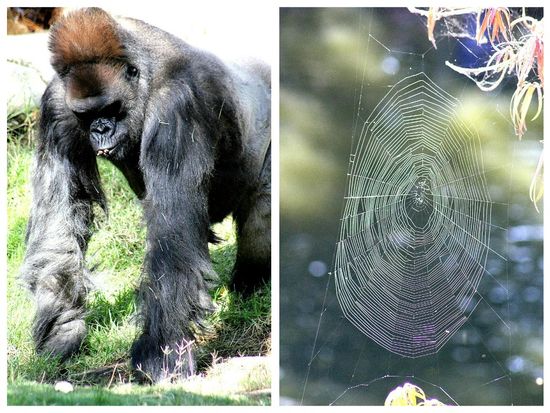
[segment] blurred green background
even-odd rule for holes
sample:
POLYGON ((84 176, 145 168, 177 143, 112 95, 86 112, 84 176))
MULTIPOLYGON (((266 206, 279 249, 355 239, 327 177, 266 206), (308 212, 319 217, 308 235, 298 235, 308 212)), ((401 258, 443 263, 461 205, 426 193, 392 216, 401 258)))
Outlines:
MULTIPOLYGON (((543 247, 542 214, 537 213, 529 199, 529 185, 541 150, 542 120, 528 123, 528 132, 519 142, 509 118, 509 102, 515 88, 513 79, 505 81, 494 93, 483 93, 474 83, 445 66, 446 60, 465 66, 478 65, 487 58, 486 50, 470 40, 437 36, 437 49, 433 49, 427 37, 425 20, 403 9, 287 8, 280 11, 280 181, 281 403, 293 404, 307 404, 382 404, 389 391, 408 380, 420 385, 429 396, 452 404, 445 392, 461 405, 481 404, 514 405, 543 404, 543 387, 537 379, 543 377, 542 306, 543 247), (405 359, 387 352, 358 331, 342 315, 330 277, 346 186, 346 175, 356 115, 364 120, 392 85, 404 77, 424 71, 433 81, 462 102, 461 118, 479 133, 485 165, 491 200, 505 204, 494 204, 491 223, 507 228, 491 232, 491 248, 507 257, 507 262, 489 252, 486 269, 495 277, 484 276, 478 291, 484 298, 467 322, 438 354, 416 359, 405 359), (312 359, 312 352, 318 328, 318 337, 312 359)), ((539 11, 530 10, 540 20, 539 11)))

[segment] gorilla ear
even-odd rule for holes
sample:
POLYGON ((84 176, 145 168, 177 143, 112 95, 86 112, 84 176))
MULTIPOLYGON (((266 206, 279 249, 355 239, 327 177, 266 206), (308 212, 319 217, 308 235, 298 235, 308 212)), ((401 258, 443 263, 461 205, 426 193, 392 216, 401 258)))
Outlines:
POLYGON ((52 54, 51 64, 58 73, 63 73, 66 67, 74 64, 96 60, 120 58, 124 57, 124 47, 119 36, 117 23, 110 15, 100 8, 87 8, 75 11, 62 18, 51 30, 49 42, 49 48, 52 54))

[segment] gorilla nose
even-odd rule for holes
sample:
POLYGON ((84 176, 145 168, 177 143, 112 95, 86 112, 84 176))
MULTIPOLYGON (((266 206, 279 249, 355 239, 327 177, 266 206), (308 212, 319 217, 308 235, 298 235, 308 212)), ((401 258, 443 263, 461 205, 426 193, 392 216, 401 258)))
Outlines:
POLYGON ((114 128, 113 127, 113 120, 109 119, 101 118, 94 121, 93 121, 91 125, 90 130, 92 133, 98 133, 102 135, 106 135, 111 133, 114 128))
POLYGON ((116 118, 98 118, 93 120, 90 126, 90 136, 92 148, 96 151, 97 155, 108 156, 117 144, 116 140, 112 138, 115 134, 116 126, 116 118))

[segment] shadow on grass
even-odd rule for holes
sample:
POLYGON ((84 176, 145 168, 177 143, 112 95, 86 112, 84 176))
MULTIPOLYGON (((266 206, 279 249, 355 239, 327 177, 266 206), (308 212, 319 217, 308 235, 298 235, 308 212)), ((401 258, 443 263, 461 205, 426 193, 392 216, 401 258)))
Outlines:
POLYGON ((220 277, 220 284, 212 293, 214 301, 218 307, 216 312, 208 319, 208 332, 199 342, 199 348, 196 356, 198 367, 202 370, 206 368, 217 358, 225 359, 238 356, 251 356, 264 355, 270 352, 271 346, 271 292, 270 285, 266 285, 259 291, 245 299, 230 290, 229 286, 232 275, 232 271, 236 256, 237 247, 235 241, 211 248, 210 253, 214 268, 220 277))
MULTIPOLYGON (((212 262, 220 278, 220 284, 211 292, 218 309, 206 320, 207 329, 202 336, 198 338, 196 358, 199 371, 203 372, 211 366, 213 360, 220 359, 224 360, 235 356, 255 356, 268 354, 271 346, 270 335, 271 301, 270 286, 266 286, 260 291, 245 300, 229 290, 228 286, 237 248, 233 241, 214 246, 211 251, 212 262)), ((131 287, 123 289, 109 298, 99 291, 94 294, 88 305, 87 326, 103 331, 126 322, 136 316, 137 308, 136 289, 131 287)), ((89 384, 103 384, 105 380, 105 367, 109 370, 113 366, 101 366, 90 371, 86 380, 90 380, 89 384)), ((90 354, 95 346, 90 344, 87 339, 82 349, 83 353, 90 354)), ((123 358, 111 361, 118 363, 128 360, 123 358)), ((127 369, 125 376, 131 376, 131 371, 127 369)))

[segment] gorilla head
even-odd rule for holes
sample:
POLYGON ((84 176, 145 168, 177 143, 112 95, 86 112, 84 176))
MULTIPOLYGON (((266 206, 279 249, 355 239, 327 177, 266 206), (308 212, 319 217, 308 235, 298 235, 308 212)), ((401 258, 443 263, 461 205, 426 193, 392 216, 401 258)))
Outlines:
POLYGON ((37 350, 65 358, 78 350, 87 330, 84 323, 86 294, 90 285, 84 259, 92 226, 94 202, 106 208, 95 156, 106 157, 123 172, 135 194, 142 200, 147 231, 147 246, 142 284, 140 290, 142 333, 132 347, 132 362, 156 381, 162 379, 178 365, 184 375, 194 373, 192 352, 182 367, 170 358, 167 367, 162 350, 167 346, 173 348, 194 340, 194 333, 212 307, 208 289, 216 279, 209 257, 208 242, 213 239, 209 226, 231 213, 237 224, 238 249, 231 287, 245 295, 261 287, 270 277, 270 70, 263 63, 251 61, 245 65, 224 62, 209 53, 196 49, 171 35, 137 20, 115 18, 96 8, 76 11, 63 18, 51 31, 50 46, 53 67, 57 73, 42 97, 40 128, 33 179, 33 202, 27 232, 27 250, 21 274, 35 296, 37 309, 33 331, 37 350))
POLYGON ((143 102, 149 94, 149 83, 147 77, 149 70, 146 57, 141 55, 134 56, 129 48, 122 43, 124 36, 131 44, 131 38, 120 31, 115 20, 101 9, 88 9, 61 20, 52 30, 50 40, 50 49, 52 53, 52 65, 62 81, 65 93, 65 105, 77 118, 81 129, 89 132, 89 143, 96 154, 115 160, 123 160, 125 156, 139 145, 145 108, 143 102), (144 78, 140 82, 141 73, 139 66, 144 66, 144 78))

